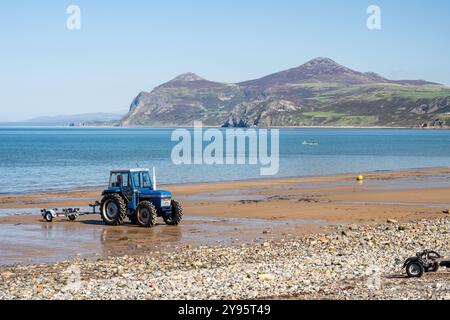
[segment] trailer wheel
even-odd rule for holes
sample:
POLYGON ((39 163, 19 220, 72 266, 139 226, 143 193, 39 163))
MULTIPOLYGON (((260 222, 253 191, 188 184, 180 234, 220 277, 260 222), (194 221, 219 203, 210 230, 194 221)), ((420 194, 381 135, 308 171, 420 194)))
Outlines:
POLYGON ((45 217, 44 215, 44 220, 45 218, 46 222, 50 222, 48 223, 52 222, 53 218, 53 216, 51 212, 46 212, 45 217))
POLYGON ((122 224, 124 220, 127 208, 125 202, 122 197, 118 194, 106 194, 103 198, 101 204, 101 216, 103 220, 106 225, 110 225, 117 226, 122 224))
POLYGON ((76 216, 74 215, 69 215, 68 217, 70 221, 75 221, 76 220, 76 216))
POLYGON ((438 272, 440 267, 439 263, 437 262, 435 262, 431 267, 426 269, 425 271, 428 272, 438 272))
POLYGON ((178 201, 174 200, 172 200, 171 205, 171 212, 170 216, 168 216, 164 217, 164 220, 167 225, 177 226, 181 222, 183 215, 183 210, 182 206, 178 201))
POLYGON ((422 277, 425 270, 422 264, 416 261, 415 261, 407 264, 406 269, 406 271, 409 277, 413 278, 414 277, 418 278, 422 277))
POLYGON ((155 207, 151 202, 147 201, 142 201, 138 206, 136 210, 136 218, 139 225, 143 227, 147 227, 150 228, 156 226, 157 211, 155 207))

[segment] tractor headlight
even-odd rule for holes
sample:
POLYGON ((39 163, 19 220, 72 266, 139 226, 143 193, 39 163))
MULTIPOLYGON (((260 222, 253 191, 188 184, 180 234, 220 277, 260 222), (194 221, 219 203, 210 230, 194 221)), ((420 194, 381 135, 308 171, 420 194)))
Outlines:
POLYGON ((171 199, 169 198, 163 198, 161 201, 161 206, 164 207, 170 207, 171 205, 171 199))

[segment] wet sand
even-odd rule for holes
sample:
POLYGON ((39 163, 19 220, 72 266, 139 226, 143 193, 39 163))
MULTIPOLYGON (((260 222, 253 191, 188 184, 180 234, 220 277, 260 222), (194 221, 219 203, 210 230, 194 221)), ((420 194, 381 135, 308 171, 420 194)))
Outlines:
POLYGON ((50 262, 63 260, 78 256, 136 255, 175 249, 181 246, 220 245, 235 245, 252 242, 260 242, 282 238, 288 234, 296 234, 326 232, 328 225, 363 224, 375 224, 391 219, 406 222, 422 219, 436 219, 445 217, 443 210, 450 208, 450 168, 435 168, 393 172, 378 172, 366 173, 364 184, 356 183, 354 174, 317 177, 293 178, 165 186, 160 188, 171 190, 176 198, 184 204, 185 219, 179 227, 172 227, 161 224, 151 230, 127 224, 119 227, 108 227, 103 225, 99 215, 88 215, 71 222, 64 218, 59 218, 52 223, 44 223, 38 213, 41 208, 86 207, 100 198, 101 189, 43 194, 0 196, 0 214, 10 214, 0 218, 0 264, 50 262), (19 215, 25 213, 34 213, 30 215, 19 215))

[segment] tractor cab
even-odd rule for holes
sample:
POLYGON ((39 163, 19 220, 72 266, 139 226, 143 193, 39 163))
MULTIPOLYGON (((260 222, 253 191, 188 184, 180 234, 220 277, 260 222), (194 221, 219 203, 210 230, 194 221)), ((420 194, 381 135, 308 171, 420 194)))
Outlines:
POLYGON ((103 198, 101 208, 101 214, 103 219, 106 224, 119 225, 123 223, 123 217, 127 216, 133 223, 150 226, 154 226, 156 217, 163 217, 167 224, 178 224, 181 220, 181 208, 180 204, 172 199, 171 191, 159 190, 156 189, 154 170, 152 179, 149 169, 140 169, 115 170, 111 171, 108 188, 103 191, 103 198), (146 216, 144 221, 139 220, 143 211, 146 216), (177 211, 174 218, 174 210, 177 211), (149 223, 148 219, 152 220, 149 223), (146 207, 144 211, 143 207, 146 207))
POLYGON ((130 170, 116 170, 110 172, 109 188, 104 192, 111 192, 120 193, 129 201, 128 207, 133 208, 133 195, 149 194, 153 193, 155 188, 150 177, 150 171, 147 169, 132 169, 130 170))
POLYGON ((132 188, 133 186, 137 186, 151 190, 154 188, 150 175, 150 171, 147 169, 143 170, 143 169, 136 170, 116 171, 111 171, 110 175, 110 179, 109 188, 132 188))

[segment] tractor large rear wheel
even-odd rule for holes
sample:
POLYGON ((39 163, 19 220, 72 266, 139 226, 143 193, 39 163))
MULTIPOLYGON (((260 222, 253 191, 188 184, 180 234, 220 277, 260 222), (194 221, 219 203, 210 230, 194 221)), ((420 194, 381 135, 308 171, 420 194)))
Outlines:
POLYGON ((151 202, 147 201, 142 201, 138 206, 136 210, 136 218, 137 222, 140 226, 150 228, 155 226, 156 224, 157 215, 157 211, 155 207, 151 202))
POLYGON ((172 208, 170 216, 165 217, 164 220, 167 225, 172 225, 174 226, 179 225, 182 219, 183 215, 183 209, 181 205, 178 201, 174 200, 172 200, 171 204, 171 208, 172 208))
POLYGON ((102 219, 106 225, 110 225, 117 226, 122 224, 126 215, 126 211, 127 209, 126 204, 124 200, 120 195, 116 194, 108 194, 103 197, 100 210, 102 219))

